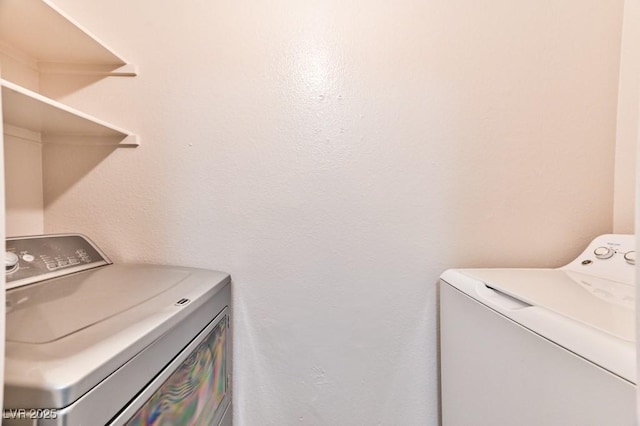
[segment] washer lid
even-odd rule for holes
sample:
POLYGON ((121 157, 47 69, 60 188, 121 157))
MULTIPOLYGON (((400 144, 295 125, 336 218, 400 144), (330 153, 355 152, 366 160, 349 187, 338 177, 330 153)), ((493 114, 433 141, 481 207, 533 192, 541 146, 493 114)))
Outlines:
POLYGON ((91 326, 132 308, 164 292, 186 278, 190 274, 184 270, 174 269, 161 269, 152 266, 123 269, 114 264, 96 269, 15 289, 6 293, 7 306, 6 341, 36 344, 40 344, 52 342, 91 326))
POLYGON ((635 341, 635 288, 631 285, 604 279, 580 273, 553 269, 467 269, 462 271, 466 274, 485 283, 487 286, 528 304, 541 307, 589 326, 621 339, 631 342, 635 341))

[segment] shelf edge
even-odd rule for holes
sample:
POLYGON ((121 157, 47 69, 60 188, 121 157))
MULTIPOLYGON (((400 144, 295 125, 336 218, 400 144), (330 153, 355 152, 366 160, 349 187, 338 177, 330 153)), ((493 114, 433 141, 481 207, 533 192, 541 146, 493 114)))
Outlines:
POLYGON ((74 26, 97 44, 107 51, 121 62, 121 65, 126 65, 128 62, 120 55, 115 52, 104 43, 97 37, 83 26, 81 25, 74 19, 62 10, 50 0, 40 0, 67 21, 73 26, 74 26))
POLYGON ((115 132, 119 133, 123 136, 131 134, 127 131, 83 112, 75 109, 59 102, 49 98, 11 82, 0 78, 0 87, 6 88, 27 97, 78 117, 109 129, 115 132))
POLYGON ((42 74, 82 74, 112 76, 136 76, 138 72, 136 64, 132 64, 108 46, 92 33, 77 22, 49 0, 37 0, 44 6, 64 20, 70 26, 75 28, 94 44, 102 49, 111 58, 95 62, 69 62, 52 60, 53 58, 46 59, 32 51, 18 48, 11 44, 8 40, 0 39, 0 53, 42 74))
POLYGON ((133 77, 138 75, 138 70, 135 64, 116 65, 112 64, 83 64, 69 63, 47 62, 40 62, 37 64, 38 71, 42 74, 54 74, 77 75, 93 75, 114 76, 133 77))
POLYGON ((93 135, 85 135, 71 134, 67 135, 63 134, 42 134, 42 143, 49 145, 61 145, 84 146, 110 146, 118 148, 135 148, 140 145, 138 136, 133 134, 126 135, 124 138, 120 139, 117 137, 97 137, 93 135))
POLYGON ((92 123, 107 129, 115 134, 104 136, 93 134, 67 132, 52 133, 40 132, 14 125, 9 121, 3 125, 21 137, 31 134, 32 139, 34 134, 40 134, 42 141, 51 141, 54 143, 77 143, 81 140, 83 145, 92 144, 127 146, 135 147, 139 145, 137 136, 128 131, 56 101, 11 82, 0 78, 0 88, 10 90, 20 95, 92 123), (87 143, 87 138, 91 141, 87 143))

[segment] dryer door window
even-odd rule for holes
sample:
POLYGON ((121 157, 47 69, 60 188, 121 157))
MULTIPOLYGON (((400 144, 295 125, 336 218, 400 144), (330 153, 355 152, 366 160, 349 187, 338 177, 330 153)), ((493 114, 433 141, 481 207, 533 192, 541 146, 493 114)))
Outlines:
POLYGON ((208 426, 217 424, 223 413, 229 399, 228 394, 227 350, 228 334, 228 315, 223 315, 213 329, 195 349, 186 358, 160 387, 153 394, 126 424, 131 426, 152 425, 161 425, 208 426))

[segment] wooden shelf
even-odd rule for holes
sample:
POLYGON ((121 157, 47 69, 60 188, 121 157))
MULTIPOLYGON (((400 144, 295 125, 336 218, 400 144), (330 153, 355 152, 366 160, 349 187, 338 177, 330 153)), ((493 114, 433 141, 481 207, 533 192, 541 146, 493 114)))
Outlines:
POLYGON ((56 101, 50 99, 10 82, 0 79, 4 132, 10 135, 46 143, 83 144, 104 144, 128 147, 134 147, 139 145, 137 137, 129 132, 56 101))
POLYGON ((137 74, 135 66, 128 63, 60 10, 48 0, 0 0, 0 50, 12 56, 25 56, 37 65, 38 70, 43 73, 73 73, 132 76, 137 74))

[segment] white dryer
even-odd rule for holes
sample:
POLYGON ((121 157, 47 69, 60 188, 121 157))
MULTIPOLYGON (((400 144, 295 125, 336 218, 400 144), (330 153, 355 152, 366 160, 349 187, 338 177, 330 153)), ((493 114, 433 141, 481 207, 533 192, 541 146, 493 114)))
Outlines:
POLYGON ((634 235, 602 235, 593 240, 581 255, 568 265, 558 269, 467 269, 449 270, 442 274, 440 289, 440 350, 442 418, 444 426, 501 426, 636 425, 635 393, 636 375, 635 350, 635 287, 634 283, 635 239, 634 235))
POLYGON ((7 239, 7 287, 6 346, 3 425, 66 425, 70 426, 171 424, 182 425, 231 425, 231 342, 230 277, 226 273, 192 268, 153 265, 113 264, 86 236, 68 234, 7 239))

